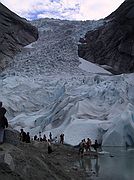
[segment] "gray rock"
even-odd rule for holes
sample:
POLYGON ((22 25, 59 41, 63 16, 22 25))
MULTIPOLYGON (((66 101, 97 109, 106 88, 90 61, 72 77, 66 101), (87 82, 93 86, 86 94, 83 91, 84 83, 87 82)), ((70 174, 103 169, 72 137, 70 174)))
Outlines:
POLYGON ((6 153, 5 152, 4 161, 5 163, 9 165, 9 166, 12 171, 16 168, 15 167, 12 156, 10 155, 12 154, 6 153))
POLYGON ((13 159, 10 153, 6 152, 2 152, 1 154, 0 152, 0 166, 3 164, 7 165, 9 168, 9 169, 13 171, 15 169, 15 165, 14 164, 13 159))
POLYGON ((78 46, 79 56, 89 61, 100 64, 101 65, 107 65, 113 68, 112 72, 113 71, 116 74, 125 73, 129 73, 134 72, 134 1, 130 0, 129 1, 125 1, 118 9, 109 16, 105 18, 106 22, 104 25, 95 30, 87 32, 84 39, 85 39, 84 43, 80 42, 82 43, 78 46))
POLYGON ((20 143, 19 136, 19 132, 13 129, 7 128, 9 129, 5 129, 4 143, 9 143, 13 145, 16 145, 20 143))

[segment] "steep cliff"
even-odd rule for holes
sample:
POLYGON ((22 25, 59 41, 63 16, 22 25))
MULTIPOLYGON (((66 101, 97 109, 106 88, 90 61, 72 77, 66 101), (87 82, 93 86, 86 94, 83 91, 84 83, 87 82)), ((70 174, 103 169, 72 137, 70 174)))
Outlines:
POLYGON ((106 18, 105 19, 106 21, 104 25, 95 30, 87 32, 84 39, 79 41, 81 42, 81 43, 78 48, 78 52, 79 56, 89 61, 100 64, 101 65, 107 65, 111 67, 113 72, 117 74, 124 73, 129 73, 134 72, 134 1, 132 0, 127 0, 114 12, 106 18))
POLYGON ((0 71, 2 71, 8 64, 9 60, 12 60, 9 58, 12 58, 16 52, 20 51, 21 48, 37 40, 38 38, 38 29, 33 26, 25 19, 20 17, 14 13, 12 12, 2 4, 0 2, 0 71))

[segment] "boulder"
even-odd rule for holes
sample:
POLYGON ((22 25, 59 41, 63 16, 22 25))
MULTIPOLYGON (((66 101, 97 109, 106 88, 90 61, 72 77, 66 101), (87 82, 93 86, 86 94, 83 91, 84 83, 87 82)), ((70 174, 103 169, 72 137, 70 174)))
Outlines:
POLYGON ((19 134, 19 132, 13 129, 9 128, 7 128, 6 130, 5 128, 4 142, 4 143, 8 143, 14 145, 16 145, 20 143, 19 134))

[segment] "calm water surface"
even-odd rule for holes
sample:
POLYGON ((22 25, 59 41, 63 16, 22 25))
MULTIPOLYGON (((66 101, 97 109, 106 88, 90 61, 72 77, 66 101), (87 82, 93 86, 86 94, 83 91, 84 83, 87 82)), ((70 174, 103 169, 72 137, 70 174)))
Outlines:
POLYGON ((134 148, 116 148, 106 147, 108 148, 103 148, 104 154, 99 155, 99 157, 98 158, 94 158, 86 157, 80 159, 77 165, 81 168, 85 170, 85 172, 89 172, 93 174, 92 179, 91 177, 87 177, 87 179, 98 180, 134 180, 134 148))

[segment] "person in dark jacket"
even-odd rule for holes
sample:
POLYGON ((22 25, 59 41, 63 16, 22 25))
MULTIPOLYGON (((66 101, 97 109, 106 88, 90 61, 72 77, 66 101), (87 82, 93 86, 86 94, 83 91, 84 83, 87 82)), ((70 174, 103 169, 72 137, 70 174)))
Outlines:
POLYGON ((26 133, 22 128, 20 131, 20 141, 25 142, 26 142, 26 133))
POLYGON ((64 142, 64 136, 63 132, 60 136, 60 143, 63 144, 64 142))
POLYGON ((26 134, 26 143, 30 143, 30 136, 28 131, 26 134))
POLYGON ((8 127, 8 122, 6 116, 5 118, 6 110, 3 106, 2 108, 2 102, 0 102, 0 144, 2 144, 4 140, 4 129, 8 127))
POLYGON ((49 138, 47 142, 48 150, 48 154, 52 153, 52 147, 51 140, 49 138))
POLYGON ((37 140, 37 135, 35 135, 34 138, 34 140, 37 140))
POLYGON ((98 141, 96 139, 95 142, 92 146, 96 152, 97 152, 97 151, 99 147, 98 141))

